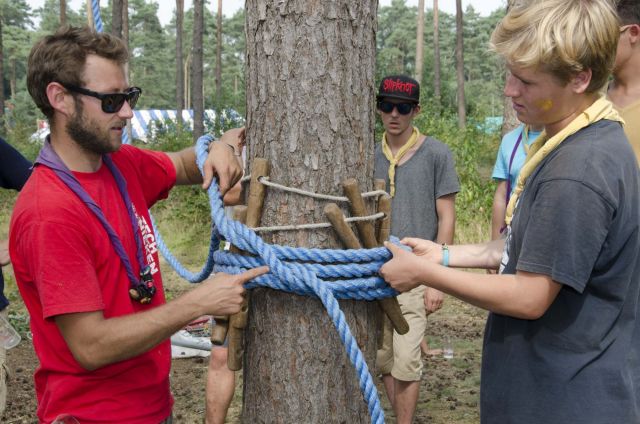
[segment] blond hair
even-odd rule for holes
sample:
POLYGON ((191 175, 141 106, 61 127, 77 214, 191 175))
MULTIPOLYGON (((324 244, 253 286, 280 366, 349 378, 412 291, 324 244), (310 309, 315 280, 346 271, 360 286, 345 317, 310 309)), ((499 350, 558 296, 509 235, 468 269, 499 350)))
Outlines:
POLYGON ((525 68, 539 68, 553 75, 560 81, 566 84, 579 72, 590 69, 592 73, 591 81, 585 92, 593 93, 602 89, 606 83, 613 67, 619 35, 619 22, 612 0, 540 0, 518 2, 507 14, 497 26, 491 37, 491 48, 510 64, 525 68))

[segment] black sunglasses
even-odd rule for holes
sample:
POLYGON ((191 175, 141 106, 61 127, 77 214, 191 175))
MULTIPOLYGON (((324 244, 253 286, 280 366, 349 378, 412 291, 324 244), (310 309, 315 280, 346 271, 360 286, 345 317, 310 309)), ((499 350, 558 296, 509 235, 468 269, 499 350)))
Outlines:
POLYGON ((60 83, 61 85, 70 91, 89 96, 100 99, 103 112, 108 113, 117 113, 123 107, 125 100, 129 105, 133 110, 142 92, 141 88, 135 87, 128 88, 124 93, 100 93, 73 85, 60 83))
POLYGON ((406 115, 410 113, 417 105, 414 103, 393 103, 385 101, 377 101, 377 109, 385 113, 391 113, 395 107, 400 115, 406 115))

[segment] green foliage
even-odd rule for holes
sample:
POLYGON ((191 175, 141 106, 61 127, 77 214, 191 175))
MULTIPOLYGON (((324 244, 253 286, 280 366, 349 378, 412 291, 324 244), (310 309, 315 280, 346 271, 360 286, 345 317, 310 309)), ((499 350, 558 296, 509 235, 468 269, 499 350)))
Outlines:
POLYGON ((450 113, 437 114, 433 105, 428 105, 422 109, 414 123, 421 131, 448 145, 454 156, 461 187, 460 191, 456 197, 456 214, 458 227, 467 227, 477 222, 486 223, 490 217, 491 207, 495 186, 490 176, 499 142, 499 133, 486 133, 481 124, 470 120, 465 129, 459 129, 457 123, 457 117, 450 113))

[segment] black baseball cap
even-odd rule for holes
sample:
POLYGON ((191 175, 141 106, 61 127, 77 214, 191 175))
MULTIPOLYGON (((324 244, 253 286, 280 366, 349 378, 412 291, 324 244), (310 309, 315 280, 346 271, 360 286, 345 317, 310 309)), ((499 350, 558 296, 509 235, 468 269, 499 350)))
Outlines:
POLYGON ((405 75, 393 75, 385 77, 381 80, 378 93, 375 100, 379 100, 383 98, 388 98, 411 101, 417 103, 420 101, 420 84, 414 79, 405 75))

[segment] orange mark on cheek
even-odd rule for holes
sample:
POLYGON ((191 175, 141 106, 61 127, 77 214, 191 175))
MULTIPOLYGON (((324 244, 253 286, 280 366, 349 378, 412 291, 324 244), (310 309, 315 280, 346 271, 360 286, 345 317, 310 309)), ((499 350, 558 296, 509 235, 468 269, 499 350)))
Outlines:
POLYGON ((553 104, 552 100, 548 99, 544 100, 539 100, 535 102, 536 107, 537 107, 543 111, 547 111, 551 109, 553 105, 553 104))

